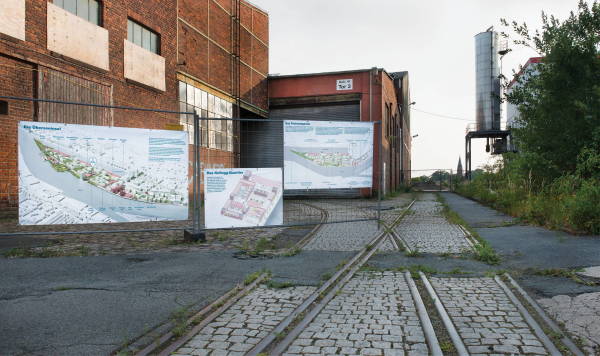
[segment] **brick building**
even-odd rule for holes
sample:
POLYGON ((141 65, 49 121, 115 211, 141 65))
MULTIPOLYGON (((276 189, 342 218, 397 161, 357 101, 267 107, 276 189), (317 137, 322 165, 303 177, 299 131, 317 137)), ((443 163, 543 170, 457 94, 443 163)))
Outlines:
MULTIPOLYGON (((384 175, 382 191, 386 193, 394 190, 404 183, 408 183, 410 179, 411 155, 410 113, 408 109, 410 98, 408 72, 389 73, 380 67, 371 69, 322 73, 275 76, 269 76, 269 96, 270 118, 277 119, 329 120, 366 121, 381 121, 381 125, 375 125, 376 133, 374 142, 373 189, 378 191, 380 184, 380 168, 379 151, 381 146, 383 162, 381 169, 384 175)), ((347 195, 369 195, 367 191, 350 190, 340 193, 347 195)))
MULTIPOLYGON (((195 111, 203 117, 267 116, 268 30, 268 14, 245 0, 3 0, 0 5, 0 95, 170 110, 195 111)), ((181 125, 186 131, 192 128, 189 118, 175 115, 11 100, 0 100, 0 206, 18 205, 17 124, 21 120, 160 129, 181 125)), ((239 160, 239 127, 230 121, 215 121, 202 126, 202 160, 209 165, 226 167, 238 165, 239 160)))

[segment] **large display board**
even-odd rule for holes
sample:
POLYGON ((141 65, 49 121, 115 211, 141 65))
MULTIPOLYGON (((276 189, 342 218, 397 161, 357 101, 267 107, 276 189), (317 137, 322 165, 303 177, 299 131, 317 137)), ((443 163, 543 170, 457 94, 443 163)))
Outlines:
POLYGON ((97 223, 173 220, 186 220, 188 216, 188 157, 187 132, 34 122, 20 122, 18 130, 19 188, 19 224, 26 225, 97 223))
POLYGON ((284 177, 285 189, 316 189, 357 188, 372 187, 373 147, 373 124, 368 122, 305 121, 284 121, 284 177))
POLYGON ((204 169, 205 222, 206 228, 220 228, 277 225, 281 225, 283 221, 282 174, 281 168, 235 168, 231 169, 204 169))

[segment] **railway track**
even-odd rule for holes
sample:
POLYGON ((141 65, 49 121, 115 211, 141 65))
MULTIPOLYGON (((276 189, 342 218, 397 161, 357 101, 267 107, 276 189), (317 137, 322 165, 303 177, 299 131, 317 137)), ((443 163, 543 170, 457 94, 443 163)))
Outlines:
POLYGON ((205 320, 182 342, 163 350, 159 355, 246 355, 250 356, 273 355, 354 355, 480 355, 485 354, 582 355, 581 351, 564 335, 529 303, 530 299, 510 276, 490 276, 462 277, 443 275, 429 276, 419 271, 373 270, 363 267, 387 241, 402 242, 402 229, 398 229, 407 215, 414 213, 415 200, 396 218, 383 223, 383 228, 359 251, 333 275, 319 287, 292 287, 272 290, 257 283, 253 290, 248 290, 209 320, 205 320))

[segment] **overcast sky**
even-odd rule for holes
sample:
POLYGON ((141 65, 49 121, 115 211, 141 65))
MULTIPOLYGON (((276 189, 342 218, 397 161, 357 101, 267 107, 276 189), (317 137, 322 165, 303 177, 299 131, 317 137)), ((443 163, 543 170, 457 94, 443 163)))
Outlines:
MULTIPOLYGON (((409 71, 412 100, 417 102, 411 114, 413 135, 420 135, 413 140, 412 169, 456 168, 459 155, 464 159, 464 137, 467 121, 442 118, 415 111, 420 110, 475 121, 475 85, 474 36, 493 25, 502 30, 499 19, 524 21, 532 28, 541 28, 541 11, 565 19, 577 6, 578 0, 505 0, 499 1, 477 0, 249 0, 269 13, 270 21, 270 73, 288 74, 346 70, 382 67, 390 72, 409 71)), ((514 48, 503 60, 504 74, 508 75, 536 53, 526 49, 514 48)), ((490 156, 485 151, 485 139, 473 140, 473 169, 487 163, 490 156)))

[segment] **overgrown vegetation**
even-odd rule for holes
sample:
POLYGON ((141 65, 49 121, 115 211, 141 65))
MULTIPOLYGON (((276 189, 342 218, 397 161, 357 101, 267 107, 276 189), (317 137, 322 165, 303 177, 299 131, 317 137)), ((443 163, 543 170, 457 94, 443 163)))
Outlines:
POLYGON ((518 76, 518 83, 507 96, 508 101, 518 107, 520 115, 515 126, 512 130, 519 152, 515 154, 505 154, 500 162, 489 167, 469 184, 463 184, 456 187, 459 193, 479 200, 507 213, 544 226, 584 233, 600 234, 600 35, 600 3, 594 1, 591 5, 581 0, 577 9, 564 21, 542 14, 543 28, 533 34, 525 24, 503 22, 514 34, 503 36, 517 38, 512 42, 535 49, 543 59, 527 76, 518 76))

